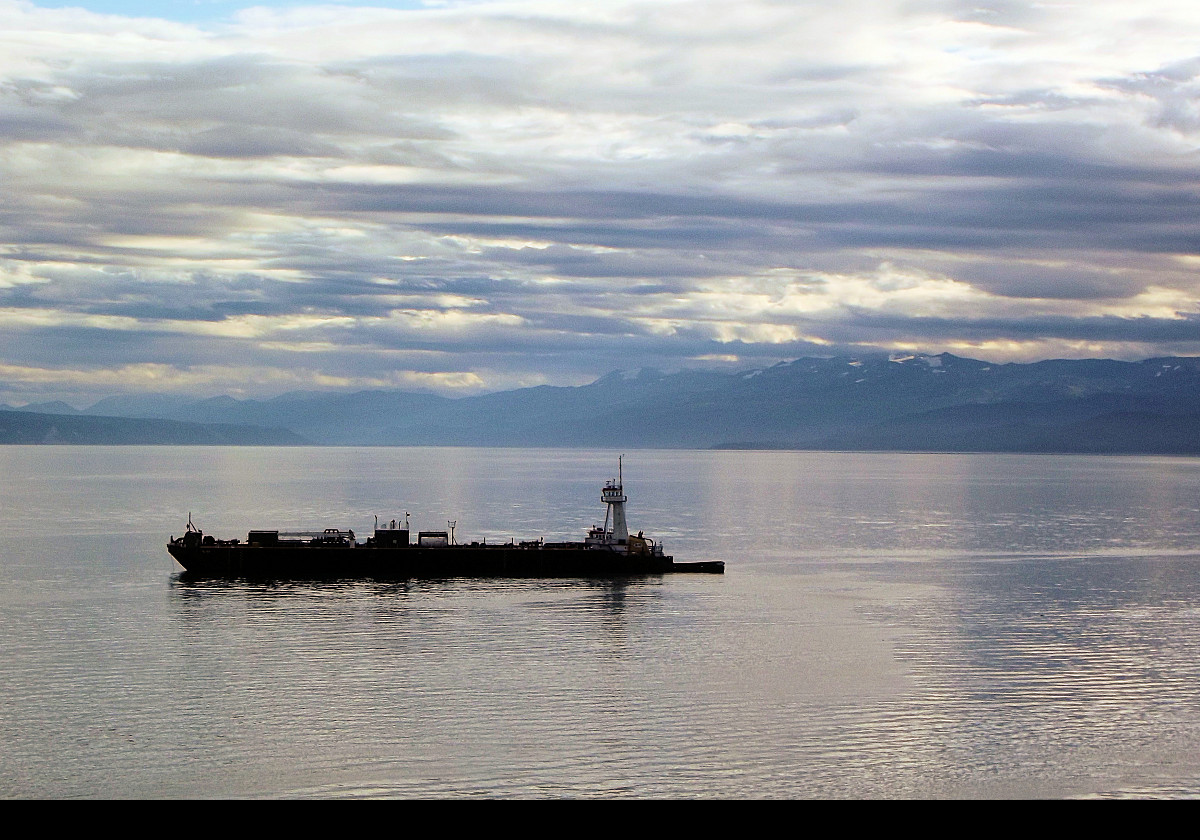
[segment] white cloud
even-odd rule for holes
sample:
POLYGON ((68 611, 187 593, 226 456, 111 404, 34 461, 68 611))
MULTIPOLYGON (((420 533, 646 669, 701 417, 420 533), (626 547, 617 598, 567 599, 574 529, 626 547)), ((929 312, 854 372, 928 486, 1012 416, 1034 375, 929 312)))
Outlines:
MULTIPOLYGON (((0 180, 0 312, 12 333, 0 353, 11 369, 52 370, 68 355, 119 370, 172 357, 171 367, 242 370, 248 362, 293 381, 289 360, 304 354, 313 387, 370 380, 366 367, 395 352, 435 353, 406 373, 434 387, 498 387, 511 382, 580 382, 612 368, 797 353, 815 347, 946 348, 999 360, 1032 352, 1200 352, 1200 336, 1182 329, 1200 309, 1200 285, 1186 260, 1196 251, 1196 79, 1200 77, 1200 8, 1180 3, 1021 4, 671 0, 476 3, 415 10, 305 6, 248 9, 224 22, 197 24, 59 10, 0 0, 0 180), (122 333, 118 356, 104 341, 122 333)), ((222 391, 221 377, 169 381, 222 391)))

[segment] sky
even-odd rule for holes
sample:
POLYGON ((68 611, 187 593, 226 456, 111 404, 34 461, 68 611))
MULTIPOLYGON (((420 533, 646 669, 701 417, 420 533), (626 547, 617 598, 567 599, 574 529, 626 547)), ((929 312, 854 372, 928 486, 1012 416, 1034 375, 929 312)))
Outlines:
POLYGON ((1200 3, 805 0, 478 0, 474 2, 272 3, 0 0, 0 401, 17 405, 59 398, 79 407, 111 394, 152 392, 263 398, 293 390, 404 389, 463 395, 541 384, 580 385, 620 368, 748 370, 807 355, 946 352, 995 362, 1200 354, 1200 3))

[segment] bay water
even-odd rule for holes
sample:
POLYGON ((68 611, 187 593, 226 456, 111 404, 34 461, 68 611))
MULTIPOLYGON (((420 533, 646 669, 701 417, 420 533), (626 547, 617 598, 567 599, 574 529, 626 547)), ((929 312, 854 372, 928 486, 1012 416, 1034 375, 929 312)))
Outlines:
POLYGON ((410 516, 413 530, 444 530, 452 520, 458 540, 577 539, 605 517, 599 487, 617 473, 617 452, 538 449, 118 447, 0 447, 0 798, 628 797, 711 798, 1193 797, 1200 793, 1200 460, 1186 458, 732 451, 638 451, 624 453, 630 527, 659 540, 678 561, 724 560, 726 575, 673 575, 622 580, 188 581, 164 548, 191 517, 206 533, 243 538, 249 529, 353 528, 362 538, 380 520, 410 516))

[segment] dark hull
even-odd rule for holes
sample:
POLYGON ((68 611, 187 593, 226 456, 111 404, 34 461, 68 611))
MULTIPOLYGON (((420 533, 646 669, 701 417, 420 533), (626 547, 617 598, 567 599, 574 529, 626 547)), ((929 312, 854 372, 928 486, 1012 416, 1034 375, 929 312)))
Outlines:
POLYGON ((724 573, 723 562, 675 563, 670 556, 637 555, 584 546, 558 547, 505 545, 420 547, 338 546, 263 546, 239 544, 185 546, 176 542, 168 544, 168 551, 190 575, 201 577, 235 577, 285 579, 374 577, 379 578, 516 577, 611 577, 684 573, 724 573))

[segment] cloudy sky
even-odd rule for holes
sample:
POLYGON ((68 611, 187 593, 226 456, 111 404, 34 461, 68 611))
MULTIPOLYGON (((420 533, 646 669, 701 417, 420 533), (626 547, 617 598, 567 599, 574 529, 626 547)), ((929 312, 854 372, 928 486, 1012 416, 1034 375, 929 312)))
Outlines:
POLYGON ((0 2, 0 403, 65 399, 79 407, 108 394, 145 391, 268 396, 295 389, 417 388, 457 395, 537 384, 582 384, 616 368, 753 367, 810 354, 945 351, 992 361, 1200 354, 1200 4, 1188 2, 1069 2, 717 0, 558 0, 245 5, 227 0, 0 2))

